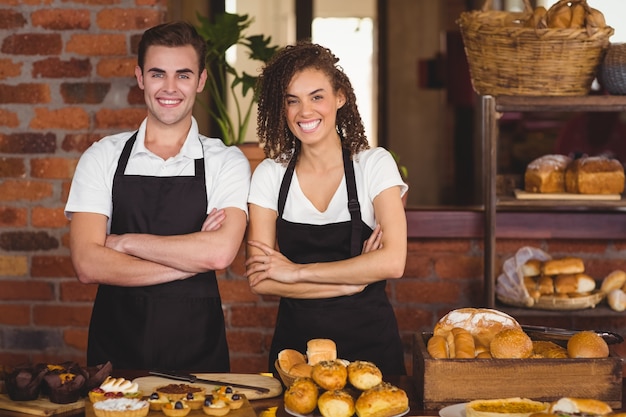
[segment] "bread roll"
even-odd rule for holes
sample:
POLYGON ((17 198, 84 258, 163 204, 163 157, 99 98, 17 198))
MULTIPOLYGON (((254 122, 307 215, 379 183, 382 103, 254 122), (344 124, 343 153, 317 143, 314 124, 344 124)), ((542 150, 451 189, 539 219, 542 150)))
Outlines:
POLYGON ((545 155, 534 160, 527 166, 524 177, 524 187, 526 192, 537 193, 561 193, 565 191, 565 172, 572 159, 567 156, 555 154, 553 155, 545 155))
POLYGON ((312 370, 311 377, 320 387, 326 390, 339 390, 344 388, 347 382, 348 373, 347 368, 344 364, 336 360, 331 361, 321 361, 314 365, 312 370))
POLYGON ((560 259, 555 259, 544 262, 542 268, 542 274, 547 275, 572 274, 583 273, 585 269, 582 259, 574 257, 565 257, 560 259))
POLYGON ((607 301, 611 309, 618 312, 622 312, 626 310, 626 292, 621 289, 614 289, 610 291, 607 295, 607 301))
POLYGON ((292 366, 288 373, 290 375, 296 377, 311 377, 312 371, 312 366, 307 363, 299 363, 293 366, 292 366))
POLYGON ((474 339, 470 332, 462 328, 453 328, 451 332, 454 336, 454 340, 455 358, 475 358, 475 344, 474 339))
POLYGON ((365 391, 383 382, 382 372, 374 363, 366 361, 358 361, 358 360, 350 363, 347 368, 348 372, 348 380, 352 386, 360 390, 365 391))
POLYGON ((553 342, 549 341, 532 341, 533 345, 533 353, 532 357, 537 358, 568 358, 567 350, 563 347, 553 342))
POLYGON ((427 350, 430 355, 435 359, 442 359, 449 358, 448 345, 446 337, 439 335, 434 335, 427 341, 427 350))
POLYGON ((514 398, 484 400, 476 400, 468 402, 465 406, 466 417, 527 417, 532 414, 546 412, 550 404, 525 398, 516 397, 514 398))
POLYGON ((593 331, 582 331, 573 335, 567 342, 567 350, 569 358, 604 358, 609 356, 609 349, 608 345, 604 339, 593 331))
POLYGON ((286 409, 299 414, 308 414, 313 412, 317 406, 319 391, 318 387, 312 379, 308 378, 297 378, 292 385, 287 388, 284 395, 284 404, 286 409))
POLYGON ((554 285, 556 293, 562 294, 573 293, 587 293, 595 290, 596 286, 595 280, 586 274, 562 274, 556 276, 554 279, 554 285))
POLYGON ((617 160, 599 156, 593 156, 591 157, 585 157, 574 160, 567 168, 565 178, 566 192, 585 194, 621 194, 624 190, 624 166, 617 160))
POLYGON ((600 289, 602 292, 607 294, 615 289, 621 289, 626 283, 626 272, 619 270, 615 270, 608 274, 602 281, 600 289))
POLYGON ((555 290, 555 287, 553 278, 549 276, 542 276, 538 278, 537 284, 537 288, 540 294, 543 295, 550 295, 554 294, 555 290))
POLYGON ((493 309, 477 308, 462 308, 451 311, 441 318, 435 326, 432 334, 446 337, 454 327, 462 328, 468 331, 474 338, 476 345, 489 346, 494 336, 501 330, 511 328, 521 328, 518 322, 512 317, 504 312, 493 309))
POLYGON ((351 417, 355 412, 355 405, 353 397, 345 391, 341 390, 335 390, 331 391, 326 391, 319 396, 318 403, 318 408, 322 417, 351 417))
POLYGON ((282 349, 278 354, 278 363, 280 367, 284 372, 289 373, 292 367, 298 364, 302 363, 306 363, 306 358, 303 354, 296 350, 292 349, 282 349))
POLYGON ((530 357, 533 351, 533 343, 529 336, 522 329, 505 329, 495 335, 490 345, 490 353, 495 358, 526 358, 530 357))
POLYGON ((358 417, 388 417, 396 415, 406 411, 409 407, 409 402, 408 397, 405 391, 386 382, 383 382, 375 387, 363 392, 358 398, 355 404, 356 413, 358 417))
POLYGON ((333 361, 337 359, 337 350, 336 345, 334 341, 329 339, 312 339, 307 342, 307 350, 306 354, 307 360, 309 365, 314 365, 321 361, 333 361))
POLYGON ((556 414, 577 414, 600 415, 605 415, 613 412, 612 408, 606 403, 602 401, 594 399, 564 397, 550 404, 549 412, 556 414))
POLYGON ((540 275, 542 262, 536 259, 531 259, 526 262, 526 263, 522 265, 522 274, 526 277, 535 277, 539 275, 540 275))

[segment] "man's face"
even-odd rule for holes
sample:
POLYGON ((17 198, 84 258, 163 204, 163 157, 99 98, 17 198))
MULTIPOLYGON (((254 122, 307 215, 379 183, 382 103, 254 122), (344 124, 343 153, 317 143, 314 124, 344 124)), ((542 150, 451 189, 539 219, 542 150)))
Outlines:
POLYGON ((196 94, 203 90, 207 76, 206 69, 200 74, 197 53, 191 45, 179 47, 149 46, 146 52, 143 73, 140 67, 136 66, 135 73, 139 86, 144 92, 144 96, 148 110, 148 120, 166 125, 174 125, 181 122, 187 123, 191 116, 196 94))

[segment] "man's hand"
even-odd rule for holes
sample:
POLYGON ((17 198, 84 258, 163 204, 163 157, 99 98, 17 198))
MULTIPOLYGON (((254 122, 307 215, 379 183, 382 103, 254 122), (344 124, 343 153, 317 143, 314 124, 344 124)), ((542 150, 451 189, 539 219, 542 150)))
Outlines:
POLYGON ((204 231, 213 231, 218 230, 221 226, 226 217, 225 210, 213 208, 207 216, 207 217, 203 223, 201 230, 204 231))

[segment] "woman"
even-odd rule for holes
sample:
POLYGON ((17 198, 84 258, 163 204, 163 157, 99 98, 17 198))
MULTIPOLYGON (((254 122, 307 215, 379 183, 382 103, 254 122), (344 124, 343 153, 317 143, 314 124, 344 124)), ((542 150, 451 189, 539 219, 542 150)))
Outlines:
POLYGON ((367 360, 376 363, 385 374, 405 374, 403 350, 394 313, 385 293, 386 279, 402 277, 406 259, 406 219, 401 197, 408 187, 403 183, 391 154, 382 148, 369 148, 350 81, 337 64, 338 60, 329 49, 314 44, 302 42, 282 49, 265 67, 259 79, 258 134, 267 157, 254 171, 249 198, 249 232, 247 274, 253 293, 281 296, 269 361, 271 370, 280 350, 290 348, 305 352, 308 339, 327 338, 336 341, 339 357, 350 360, 367 360))

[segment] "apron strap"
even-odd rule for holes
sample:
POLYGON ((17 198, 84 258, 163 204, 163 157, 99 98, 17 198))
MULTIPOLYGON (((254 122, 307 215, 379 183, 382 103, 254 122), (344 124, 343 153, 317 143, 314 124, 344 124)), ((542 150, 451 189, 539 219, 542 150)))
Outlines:
POLYGON ((115 176, 123 176, 127 165, 132 148, 136 140, 137 135, 138 131, 136 131, 127 141, 124 147, 120 157, 118 161, 118 165, 116 169, 115 176))
POLYGON ((351 235, 351 257, 357 256, 362 252, 361 245, 362 245, 361 238, 362 224, 361 220, 360 207, 357 194, 355 176, 353 163, 350 157, 349 149, 343 148, 343 156, 344 168, 348 198, 348 208, 350 213, 352 230, 351 235))
POLYGON ((278 217, 282 217, 288 191, 293 175, 295 169, 295 165, 297 160, 297 154, 295 151, 288 165, 287 169, 285 173, 282 181, 279 193, 278 206, 278 217))

